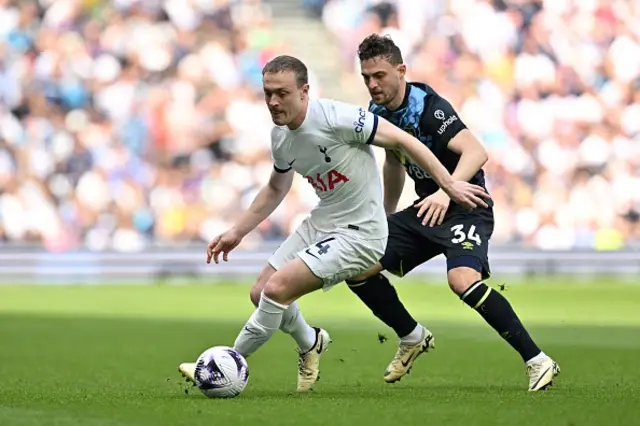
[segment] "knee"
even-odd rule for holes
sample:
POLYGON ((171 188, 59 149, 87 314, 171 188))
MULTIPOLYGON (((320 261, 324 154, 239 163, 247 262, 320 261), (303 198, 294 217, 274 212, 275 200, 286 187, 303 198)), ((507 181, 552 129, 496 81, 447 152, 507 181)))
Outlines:
POLYGON ((262 292, 266 297, 275 302, 283 304, 288 304, 290 297, 287 287, 284 281, 276 274, 269 278, 265 284, 262 292))
POLYGON ((482 278, 480 272, 468 267, 458 267, 448 271, 448 282, 450 287, 453 292, 460 296, 471 286, 482 278))

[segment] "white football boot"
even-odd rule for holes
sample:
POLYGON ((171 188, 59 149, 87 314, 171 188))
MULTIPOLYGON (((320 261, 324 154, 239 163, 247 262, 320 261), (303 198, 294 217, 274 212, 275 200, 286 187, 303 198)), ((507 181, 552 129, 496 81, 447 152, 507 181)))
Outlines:
POLYGON ((194 385, 196 384, 195 377, 196 363, 181 363, 178 368, 178 370, 185 379, 189 382, 193 383, 194 385))
POLYGON ((400 343, 398 348, 394 357, 384 372, 384 381, 388 383, 393 383, 400 380, 405 375, 409 373, 417 357, 426 352, 435 348, 435 339, 433 335, 428 329, 424 328, 423 331, 423 336, 420 342, 416 344, 404 344, 400 343))
POLYGON ((548 357, 537 360, 531 361, 527 364, 527 374, 529 377, 529 391, 535 391, 544 390, 552 386, 555 378, 560 372, 560 367, 555 361, 548 357))
POLYGON ((326 351, 328 346, 331 342, 330 336, 326 330, 320 329, 314 327, 316 331, 316 341, 313 347, 308 351, 303 353, 299 352, 298 365, 298 369, 297 392, 305 392, 311 389, 318 379, 320 370, 319 367, 321 355, 326 351))

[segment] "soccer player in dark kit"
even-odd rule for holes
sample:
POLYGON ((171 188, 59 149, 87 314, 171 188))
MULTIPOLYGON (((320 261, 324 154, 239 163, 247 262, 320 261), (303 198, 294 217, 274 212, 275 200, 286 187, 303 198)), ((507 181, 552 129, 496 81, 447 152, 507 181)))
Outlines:
MULTIPOLYGON (((419 265, 442 253, 447 258, 447 275, 450 288, 462 301, 480 314, 523 358, 529 378, 529 392, 548 388, 560 370, 557 364, 537 346, 506 299, 483 282, 489 277, 488 244, 495 226, 491 201, 488 208, 477 208, 470 211, 452 202, 429 175, 402 152, 387 151, 383 172, 384 186, 384 206, 388 215, 389 237, 385 253, 380 262, 366 273, 347 281, 350 288, 372 311, 376 316, 395 331, 400 339, 399 349, 384 373, 384 380, 391 383, 400 379, 408 372, 419 355, 434 347, 434 335, 414 319, 406 310, 393 287, 381 271, 386 270, 401 277, 419 265), (415 183, 415 190, 419 198, 416 204, 401 211, 395 212, 404 185, 405 171, 415 183)), ((400 50, 389 37, 371 35, 360 44, 358 52, 363 78, 371 97, 369 110, 413 135, 430 148, 455 179, 485 187, 483 166, 487 160, 487 153, 482 145, 467 128, 451 105, 426 84, 408 83, 405 79, 406 68, 400 50)))

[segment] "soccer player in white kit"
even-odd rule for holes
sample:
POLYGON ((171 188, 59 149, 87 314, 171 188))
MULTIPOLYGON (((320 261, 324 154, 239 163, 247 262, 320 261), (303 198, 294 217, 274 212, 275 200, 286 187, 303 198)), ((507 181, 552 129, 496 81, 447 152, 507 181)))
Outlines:
MULTIPOLYGON (((228 253, 238 245, 244 236, 254 229, 276 209, 290 189, 295 171, 302 175, 314 188, 321 201, 296 230, 273 254, 251 290, 251 297, 256 309, 234 342, 234 348, 245 357, 250 356, 279 329, 291 335, 299 345, 298 392, 310 390, 318 378, 320 357, 331 340, 326 330, 312 327, 306 323, 296 302, 299 297, 319 289, 327 289, 372 267, 384 255, 388 233, 386 215, 383 207, 381 178, 370 144, 389 149, 401 149, 426 171, 454 201, 469 209, 487 204, 481 199, 489 197, 482 188, 463 181, 455 181, 429 149, 412 136, 362 108, 353 105, 326 99, 308 99, 307 67, 298 59, 288 56, 278 56, 263 68, 263 85, 266 101, 275 124, 271 134, 274 168, 269 181, 233 227, 213 240, 208 246, 207 263, 218 262, 219 253, 226 262, 228 253)), ((194 381, 195 363, 182 363, 178 369, 190 380, 194 381)))

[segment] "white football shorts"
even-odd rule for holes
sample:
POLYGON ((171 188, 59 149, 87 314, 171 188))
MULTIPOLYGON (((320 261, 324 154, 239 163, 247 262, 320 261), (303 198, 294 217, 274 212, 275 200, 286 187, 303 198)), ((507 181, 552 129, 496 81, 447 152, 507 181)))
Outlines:
POLYGON ((274 269, 278 270, 297 256, 308 266, 312 273, 323 281, 323 287, 325 291, 345 280, 364 273, 376 264, 384 254, 388 238, 378 239, 366 239, 358 238, 358 231, 350 228, 341 228, 330 234, 320 232, 310 224, 307 218, 300 225, 281 245, 270 258, 268 262, 274 269))

